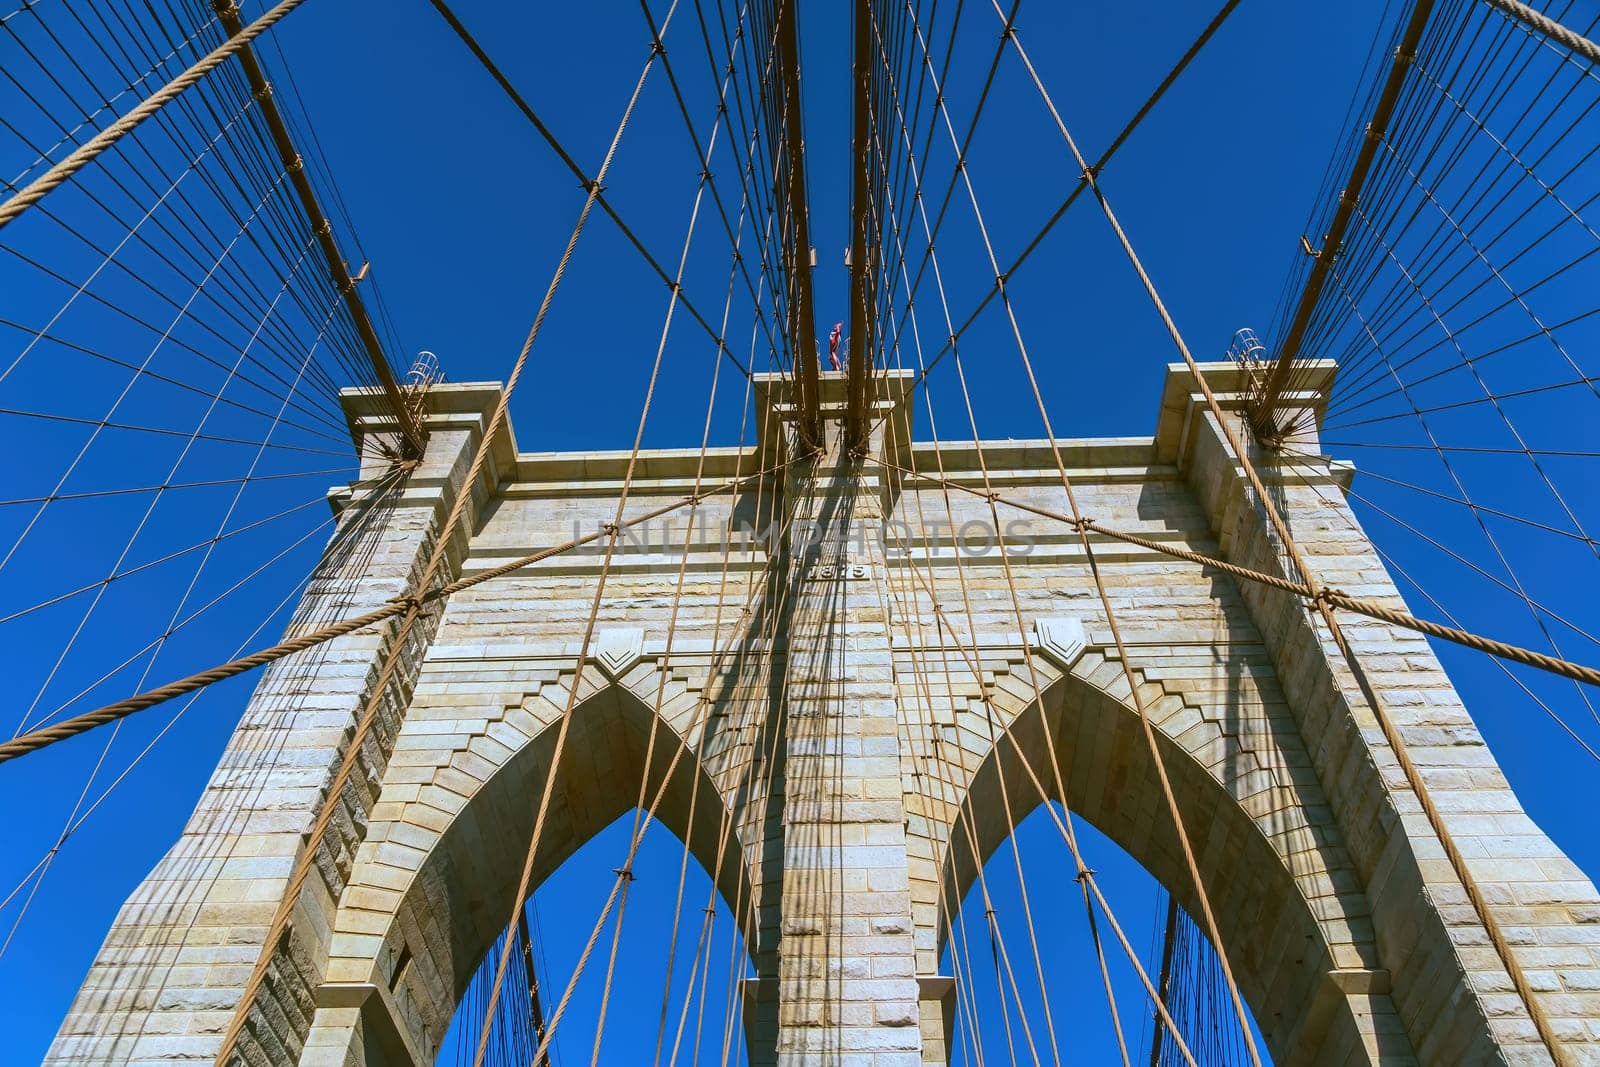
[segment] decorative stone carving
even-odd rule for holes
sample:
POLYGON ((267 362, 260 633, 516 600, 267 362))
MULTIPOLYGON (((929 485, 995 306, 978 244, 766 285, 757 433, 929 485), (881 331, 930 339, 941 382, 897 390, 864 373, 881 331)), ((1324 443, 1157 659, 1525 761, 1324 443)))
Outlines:
POLYGON ((643 652, 643 630, 639 628, 615 628, 601 631, 595 645, 595 656, 599 665, 610 678, 617 679, 641 659, 643 652))
POLYGON ((1035 619, 1033 648, 1042 653, 1065 669, 1070 669, 1087 648, 1087 636, 1081 620, 1075 617, 1054 617, 1035 619))

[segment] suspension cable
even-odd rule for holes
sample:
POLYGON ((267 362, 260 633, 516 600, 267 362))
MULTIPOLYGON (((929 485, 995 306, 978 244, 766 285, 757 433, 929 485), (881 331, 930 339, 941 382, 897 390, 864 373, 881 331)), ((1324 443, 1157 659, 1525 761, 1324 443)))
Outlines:
POLYGON ((148 98, 120 119, 86 142, 22 190, 0 204, 0 229, 4 227, 69 179, 141 123, 267 30, 303 4, 306 0, 282 0, 278 4, 148 98))

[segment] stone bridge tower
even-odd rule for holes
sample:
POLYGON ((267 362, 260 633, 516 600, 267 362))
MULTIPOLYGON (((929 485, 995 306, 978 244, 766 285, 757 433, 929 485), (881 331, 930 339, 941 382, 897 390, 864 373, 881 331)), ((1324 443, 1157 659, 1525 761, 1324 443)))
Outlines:
MULTIPOLYGON (((946 1064, 954 982, 939 972, 943 931, 986 854, 1035 806, 1058 763, 1067 806, 1117 841, 1193 911, 1196 903, 1108 631, 1071 529, 1039 520, 1007 532, 1021 625, 996 551, 985 501, 899 476, 906 466, 976 486, 983 466, 1009 496, 1060 510, 1062 482, 1044 442, 911 444, 910 380, 891 375, 878 386, 875 435, 864 455, 824 454, 699 505, 701 530, 675 620, 669 617, 678 550, 633 547, 614 561, 596 639, 579 655, 600 553, 579 549, 457 595, 411 637, 354 781, 334 799, 325 794, 393 632, 355 634, 268 670, 183 835, 123 908, 49 1054, 51 1064, 209 1062, 217 1051, 309 827, 325 802, 340 806, 238 1045, 247 1062, 316 1066, 431 1063, 459 998, 508 916, 558 720, 571 704, 570 734, 534 873, 537 881, 637 801, 655 728, 646 794, 661 793, 658 817, 697 854, 742 924, 750 958, 744 1022, 751 1064, 946 1064), (783 536, 726 550, 723 529, 766 524, 783 536)), ((1339 655, 1289 596, 1110 541, 1100 555, 1237 980, 1278 1063, 1548 1063, 1530 1020, 1339 655)), ((1424 639, 1374 622, 1348 632, 1575 1062, 1600 1062, 1600 895, 1523 812, 1424 639)), ((445 385, 432 391, 429 450, 402 493, 378 509, 334 493, 343 528, 307 592, 295 628, 353 614, 403 592, 456 494, 471 493, 475 533, 450 549, 459 573, 479 571, 609 522, 628 457, 622 453, 520 454, 506 430, 479 485, 462 480, 499 395, 496 385, 445 385)), ((1104 524, 1274 572, 1282 570, 1260 515, 1187 371, 1170 369, 1151 436, 1061 442, 1086 512, 1104 524)), ((1398 603, 1397 593, 1341 495, 1348 468, 1322 461, 1282 466, 1260 462, 1321 582, 1398 603)), ((708 482, 764 469, 792 454, 792 408, 782 379, 761 380, 759 444, 706 455, 708 482)), ((692 491, 698 451, 644 453, 630 496, 639 511, 692 491)), ((357 441, 392 430, 366 397, 345 400, 357 441)), ((1227 405, 1238 406, 1238 371, 1220 364, 1203 370, 1227 405)), ((823 401, 834 440, 844 382, 825 375, 823 401)), ((1324 365, 1300 405, 1318 409, 1334 371, 1324 365)))

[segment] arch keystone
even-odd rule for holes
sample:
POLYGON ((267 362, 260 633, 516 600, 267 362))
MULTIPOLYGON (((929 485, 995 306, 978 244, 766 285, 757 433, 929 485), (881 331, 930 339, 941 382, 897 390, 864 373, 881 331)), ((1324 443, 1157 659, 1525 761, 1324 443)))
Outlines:
POLYGON ((596 642, 595 658, 600 667, 611 679, 618 680, 641 659, 643 654, 643 630, 639 628, 611 628, 601 632, 596 642))
POLYGON ((1032 649, 1040 652, 1064 669, 1070 670, 1087 648, 1088 644, 1086 631, 1080 619, 1074 616, 1059 616, 1035 619, 1032 649))

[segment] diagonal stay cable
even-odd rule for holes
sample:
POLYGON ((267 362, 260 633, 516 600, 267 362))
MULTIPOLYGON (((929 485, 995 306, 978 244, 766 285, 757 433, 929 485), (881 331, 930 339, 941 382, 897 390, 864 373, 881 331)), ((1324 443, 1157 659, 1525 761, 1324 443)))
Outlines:
MULTIPOLYGON (((957 327, 953 335, 919 370, 910 388, 922 386, 931 371, 972 326, 980 315, 999 294, 1003 285, 1011 281, 1024 262, 1028 260, 1089 184, 1086 178, 1080 177, 1063 201, 957 327)), ((1221 27, 1240 1, 1228 0, 1129 121, 1089 168, 1096 175, 1108 165, 1116 153, 1143 122, 1221 27)))
MULTIPOLYGON (((1518 675, 1502 659, 1494 658, 1493 662, 1514 683, 1575 743, 1593 759, 1600 763, 1600 752, 1595 749, 1518 675)), ((1374 550, 1389 569, 1398 574, 1422 595, 1437 612, 1452 626, 1462 628, 1460 621, 1439 600, 1388 553, 1374 543, 1374 550)), ((1359 532, 1352 513, 1345 509, 1335 509, 1346 526, 1359 532)), ((1314 480, 1307 483, 1325 505, 1330 501, 1314 480)), ((1322 461, 1323 457, 1311 456, 1312 461, 1322 461)), ((1372 502, 1358 497, 1370 506, 1372 502)))
POLYGON ((325 479, 349 472, 353 463, 343 466, 303 471, 292 471, 269 474, 255 474, 238 477, 164 483, 130 487, 120 487, 101 490, 92 490, 41 496, 0 499, 0 507, 58 501, 94 499, 116 496, 153 493, 165 490, 220 487, 242 483, 256 483, 313 477, 325 479))
POLYGON ((164 554, 146 562, 113 571, 105 577, 0 616, 0 626, 28 617, 39 611, 73 599, 86 593, 105 589, 116 582, 150 570, 232 538, 264 527, 276 521, 300 513, 324 502, 320 496, 299 502, 272 514, 164 554))
POLYGON ((1464 630, 1442 626, 1364 598, 1353 597, 1338 590, 1269 574, 1164 542, 1106 527, 1091 518, 1075 519, 1069 515, 952 480, 942 480, 928 473, 914 471, 885 459, 887 465, 917 479, 942 483, 961 492, 986 498, 1027 513, 1053 519, 1122 542, 1212 568, 1235 577, 1288 592, 1312 604, 1324 604, 1448 641, 1556 674, 1600 687, 1600 669, 1561 659, 1464 630))
MULTIPOLYGON (((1544 624, 1545 617, 1560 624, 1594 645, 1600 645, 1600 638, 1570 619, 1534 598, 1517 584, 1497 576, 1438 539, 1433 537, 1355 489, 1348 489, 1348 496, 1446 556, 1456 563, 1515 597, 1526 606, 1557 655, 1561 655, 1561 650, 1544 624)), ((1591 715, 1596 710, 1591 706, 1591 715)))
MULTIPOLYGON (((604 528, 417 595, 398 598, 373 611, 322 628, 152 690, 77 716, 47 729, 34 731, 0 744, 0 762, 4 762, 199 689, 337 638, 363 630, 405 613, 414 603, 426 606, 461 591, 514 572, 600 539, 608 533, 604 528)), ((777 473, 787 464, 780 464, 709 488, 697 496, 686 496, 617 524, 619 531, 650 522, 683 507, 777 473)))
MULTIPOLYGON (((92 418, 0 407, 0 416, 27 418, 112 430, 145 433, 156 435, 189 438, 216 443, 255 446, 258 442, 246 438, 215 434, 193 434, 185 430, 92 418)), ((295 452, 344 457, 349 452, 280 442, 271 444, 272 448, 295 452)), ((39 499, 55 499, 55 493, 39 499)))
POLYGON ((112 146, 123 136, 216 68, 302 4, 306 0, 284 0, 271 9, 110 126, 82 145, 25 188, 0 204, 0 229, 13 221, 112 146))
MULTIPOLYGON (((1358 472, 1361 477, 1370 478, 1403 488, 1437 499, 1454 503, 1485 514, 1574 540, 1579 540, 1596 548, 1597 543, 1574 532, 1534 520, 1522 515, 1485 505, 1362 467, 1358 472)), ((1278 451, 1280 455, 1314 459, 1325 458, 1318 454, 1285 448, 1278 451)))
MULTIPOLYGON (((751 372, 727 346, 711 324, 694 305, 680 284, 661 264, 603 195, 604 186, 598 178, 592 178, 586 173, 443 0, 430 0, 431 4, 516 107, 528 120, 597 204, 638 252, 661 281, 673 290, 686 311, 717 345, 724 356, 733 362, 740 372, 748 377, 751 372)), ((652 46, 651 57, 665 54, 658 42, 652 46)))
MULTIPOLYGON (((641 0, 640 8, 651 35, 652 47, 658 51, 663 71, 673 94, 688 137, 730 246, 737 246, 738 237, 734 230, 728 207, 719 190, 712 167, 722 117, 727 113, 726 100, 734 78, 734 64, 731 56, 726 60, 716 113, 718 117, 706 142, 702 144, 667 51, 660 39, 660 31, 646 1, 641 0)), ((744 282, 751 299, 757 321, 772 348, 777 348, 777 341, 772 334, 771 325, 756 299, 757 291, 744 256, 735 254, 734 267, 744 282)), ((763 273, 770 273, 768 252, 764 245, 760 249, 760 267, 763 273)), ((733 146, 736 165, 738 160, 737 147, 730 132, 727 138, 733 146)))

